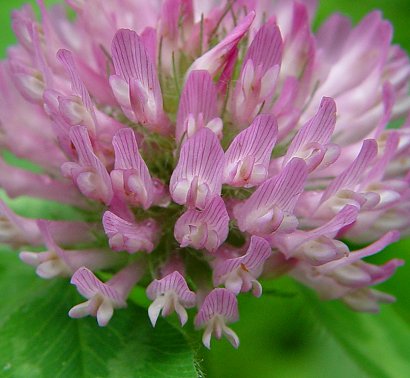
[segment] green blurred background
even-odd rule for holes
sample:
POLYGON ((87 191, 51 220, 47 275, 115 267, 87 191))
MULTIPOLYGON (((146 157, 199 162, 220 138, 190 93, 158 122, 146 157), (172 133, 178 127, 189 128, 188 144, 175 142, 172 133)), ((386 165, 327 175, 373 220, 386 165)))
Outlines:
MULTIPOLYGON (((290 279, 284 278, 276 282, 264 285, 265 293, 262 298, 258 299, 246 295, 240 297, 241 321, 232 326, 241 338, 241 346, 237 352, 224 340, 220 342, 213 341, 212 352, 203 351, 199 352, 202 365, 208 377, 223 378, 261 377, 308 378, 334 377, 368 377, 351 356, 349 352, 331 331, 331 327, 324 327, 318 312, 312 309, 310 297, 302 294, 297 286, 290 279)), ((380 8, 387 19, 391 20, 395 28, 394 41, 410 52, 410 0, 362 0, 358 1, 324 0, 320 4, 315 23, 315 28, 332 12, 339 11, 348 15, 356 22, 372 9, 380 8)), ((408 326, 410 322, 409 312, 410 306, 409 284, 410 270, 408 266, 403 268, 388 282, 382 288, 397 296, 398 302, 389 309, 376 316, 376 321, 389 321, 390 314, 398 314, 408 326)), ((35 1, 13 0, 0 0, 0 56, 5 57, 7 46, 15 41, 10 26, 10 14, 11 10, 25 3, 35 3, 35 1)), ((382 262, 393 256, 409 259, 410 241, 403 241, 391 247, 376 259, 382 262)), ((386 370, 391 372, 386 376, 410 377, 410 371, 398 370, 393 367, 389 368, 390 361, 385 360, 386 370)), ((353 322, 370 322, 368 315, 351 316, 353 322)), ((332 312, 349 313, 344 307, 331 303, 332 312)), ((357 324, 352 324, 352 330, 346 328, 346 332, 351 332, 357 324)), ((350 314, 346 314, 346 320, 350 318, 350 314)), ((384 356, 374 356, 383 360, 384 356)), ((49 0, 47 4, 56 3, 49 0)))

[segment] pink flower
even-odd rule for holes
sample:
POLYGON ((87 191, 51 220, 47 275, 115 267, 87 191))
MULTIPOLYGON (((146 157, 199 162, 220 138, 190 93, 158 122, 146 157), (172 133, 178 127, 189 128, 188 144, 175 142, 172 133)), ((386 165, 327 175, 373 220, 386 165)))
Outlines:
POLYGON ((134 253, 138 251, 144 251, 148 253, 152 252, 156 243, 156 235, 159 229, 155 221, 150 218, 139 224, 133 221, 128 221, 120 217, 109 211, 106 211, 103 216, 103 224, 105 232, 109 239, 110 248, 115 251, 126 251, 130 253, 134 253))
POLYGON ((225 154, 225 161, 223 177, 224 183, 233 186, 238 186, 251 187, 264 182, 268 175, 270 157, 277 138, 277 126, 275 117, 270 114, 263 114, 256 117, 250 126, 243 131, 239 133, 231 143, 225 154))
POLYGON ((257 279, 261 273, 265 262, 271 255, 271 249, 267 241, 257 236, 252 236, 249 247, 245 254, 240 257, 217 261, 214 270, 214 284, 217 286, 223 283, 227 289, 231 290, 236 296, 241 292, 246 292, 252 289, 252 293, 257 297, 262 296, 262 288, 257 279))
POLYGON ((43 241, 47 248, 47 251, 41 252, 32 252, 24 251, 20 253, 20 259, 24 262, 37 268, 36 272, 40 277, 48 279, 58 276, 70 276, 79 268, 83 266, 96 270, 106 268, 114 267, 121 263, 121 256, 114 257, 109 250, 98 249, 76 250, 64 250, 57 245, 50 234, 51 225, 46 221, 38 220, 37 225, 42 237, 43 241))
POLYGON ((226 336, 235 348, 239 346, 239 337, 226 325, 239 319, 237 295, 250 291, 257 297, 263 295, 260 280, 287 274, 318 292, 322 299, 339 299, 355 310, 377 312, 381 303, 393 302, 394 298, 371 287, 391 277, 403 261, 394 258, 379 266, 363 261, 410 231, 410 142, 409 59, 399 47, 391 45, 392 26, 374 11, 354 27, 344 16, 332 15, 315 34, 310 27, 316 2, 160 0, 154 2, 130 1, 66 1, 78 16, 68 21, 61 11, 50 14, 40 1, 42 20, 38 22, 29 6, 13 13, 12 24, 19 43, 8 50, 8 58, 0 64, 0 145, 18 158, 31 161, 38 169, 31 171, 7 164, 7 158, 0 158, 0 187, 11 197, 28 196, 72 206, 82 219, 64 220, 30 219, 9 209, 8 201, 0 202, 0 242, 24 249, 19 256, 42 277, 68 276, 87 301, 70 309, 70 317, 96 316, 99 324, 105 327, 116 308, 125 307, 128 294, 137 281, 147 285, 146 292, 151 302, 148 312, 152 324, 175 311, 183 326, 188 320, 188 309, 200 305, 194 321, 197 328, 204 328, 203 343, 209 349, 211 336, 226 336), (113 276, 105 284, 96 277, 102 269, 113 276), (364 244, 361 250, 349 251, 349 242, 364 244), (396 129, 388 128, 389 122, 405 119, 396 129), (44 252, 31 252, 31 248, 45 245, 44 252))
POLYGON ((248 199, 234 207, 234 215, 238 223, 239 229, 243 232, 248 232, 252 234, 263 236, 269 236, 276 232, 284 232, 288 233, 296 230, 298 223, 297 217, 293 213, 295 207, 299 197, 303 190, 307 176, 307 167, 303 160, 299 158, 293 158, 278 175, 265 181, 253 193, 248 199))
POLYGON ((112 183, 117 196, 133 205, 140 205, 145 209, 149 208, 152 204, 154 187, 148 168, 140 155, 134 132, 129 128, 123 128, 115 135, 112 142, 115 154, 115 161, 114 168, 110 174, 112 183))
POLYGON ((247 51, 241 67, 241 71, 231 99, 234 117, 241 125, 245 125, 249 123, 264 104, 264 101, 268 101, 274 92, 280 69, 282 54, 283 43, 279 28, 274 22, 268 20, 257 32, 247 51))
POLYGON ((115 75, 110 77, 110 82, 114 93, 125 114, 133 121, 137 121, 156 131, 166 133, 169 125, 166 115, 163 111, 162 96, 157 74, 155 66, 150 57, 148 51, 148 47, 135 31, 120 29, 115 35, 112 44, 112 57, 115 70, 115 75))
POLYGON ((189 137, 193 136, 195 132, 204 127, 211 129, 217 135, 221 137, 223 125, 222 120, 218 117, 217 102, 217 89, 208 71, 204 70, 194 70, 189 75, 182 91, 178 109, 176 125, 176 136, 177 140, 181 140, 184 136, 189 137), (208 95, 203 96, 204 92, 208 95))
POLYGON ((192 137, 187 140, 182 146, 178 163, 173 172, 170 181, 170 191, 172 199, 179 204, 186 204, 190 207, 197 207, 203 209, 214 195, 220 195, 222 187, 222 172, 224 160, 224 154, 221 146, 215 134, 206 128, 203 128, 192 137))
POLYGON ((194 292, 190 291, 184 278, 177 270, 167 275, 160 280, 156 279, 147 287, 147 296, 153 301, 148 310, 149 316, 152 324, 154 327, 161 311, 164 317, 175 311, 178 315, 182 326, 187 322, 188 316, 185 308, 190 308, 195 306, 196 299, 196 295, 194 292))
POLYGON ((220 245, 224 242, 228 235, 229 217, 223 201, 219 196, 215 196, 208 204, 204 210, 189 209, 176 221, 174 233, 175 239, 179 242, 181 247, 191 246, 196 249, 205 249, 210 252, 215 252, 220 245))
POLYGON ((69 136, 78 157, 78 162, 68 162, 63 164, 61 168, 63 176, 71 178, 73 182, 84 195, 89 198, 100 201, 109 206, 113 197, 113 193, 112 184, 108 173, 104 165, 94 152, 92 146, 86 127, 82 126, 73 126, 70 130, 69 136))
POLYGON ((85 297, 87 301, 73 307, 68 314, 73 318, 78 318, 90 315, 96 317, 97 321, 100 326, 106 326, 112 317, 114 309, 126 307, 126 299, 130 291, 140 278, 144 271, 139 263, 133 263, 122 269, 106 283, 101 282, 89 269, 82 267, 77 270, 72 277, 71 283, 75 285, 80 294, 85 297))
POLYGON ((323 299, 331 299, 340 298, 355 310, 362 311, 379 312, 378 301, 385 302, 390 302, 394 300, 394 297, 384 295, 375 290, 367 288, 371 285, 375 285, 384 281, 391 277, 397 268, 403 264, 403 260, 393 259, 381 266, 377 266, 360 260, 361 259, 379 252, 388 244, 395 241, 400 235, 396 232, 389 232, 377 241, 367 247, 357 251, 351 252, 346 258, 329 262, 318 267, 312 267, 301 261, 290 274, 294 277, 309 286, 315 288, 323 299), (357 300, 357 298, 363 298, 363 303, 357 300))
POLYGON ((210 350, 210 340, 213 333, 218 340, 224 335, 235 348, 239 348, 239 338, 233 330, 226 326, 226 323, 235 322, 239 319, 238 306, 237 300, 234 294, 230 291, 226 289, 216 288, 209 293, 205 299, 195 319, 195 326, 198 328, 206 327, 202 339, 204 345, 210 350))

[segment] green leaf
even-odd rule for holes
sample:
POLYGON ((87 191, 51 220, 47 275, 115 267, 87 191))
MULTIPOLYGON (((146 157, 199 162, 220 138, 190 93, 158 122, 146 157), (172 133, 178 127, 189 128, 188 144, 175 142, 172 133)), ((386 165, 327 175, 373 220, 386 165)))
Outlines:
POLYGON ((163 320, 159 321, 155 329, 151 327, 145 310, 133 304, 126 309, 117 311, 107 328, 99 328, 94 318, 88 318, 77 320, 70 319, 67 314, 70 307, 82 301, 73 288, 64 280, 43 281, 35 277, 32 270, 23 266, 12 253, 3 252, 0 256, 0 286, 2 301, 0 312, 0 377, 23 377, 40 378, 69 377, 168 377, 189 378, 197 376, 194 360, 193 352, 181 332, 163 320))
POLYGON ((311 307, 318 319, 345 349, 352 358, 361 368, 372 376, 382 378, 402 377, 410 372, 410 327, 394 310, 391 306, 384 306, 380 314, 375 315, 352 312, 348 310, 340 302, 321 302, 310 292, 306 291, 311 307))

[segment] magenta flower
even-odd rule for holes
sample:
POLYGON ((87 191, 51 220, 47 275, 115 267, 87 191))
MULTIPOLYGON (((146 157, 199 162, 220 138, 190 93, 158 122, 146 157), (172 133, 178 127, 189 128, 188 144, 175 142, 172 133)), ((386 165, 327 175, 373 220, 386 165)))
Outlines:
POLYGON ((136 284, 144 286, 151 303, 147 311, 152 324, 175 312, 183 326, 196 310, 195 328, 204 328, 203 343, 209 349, 212 335, 219 339, 224 335, 234 347, 239 347, 239 337, 226 325, 239 319, 237 296, 250 291, 259 298, 265 278, 286 274, 315 290, 322 299, 339 299, 356 311, 378 312, 381 303, 393 302, 394 298, 371 287, 390 278, 403 262, 394 258, 379 266, 363 260, 410 232, 410 142, 409 59, 399 47, 391 45, 392 27, 374 11, 353 28, 344 16, 332 15, 314 35, 310 26, 315 2, 232 1, 208 2, 195 0, 146 2, 114 0, 109 2, 66 0, 78 16, 68 21, 60 11, 50 15, 42 5, 42 21, 37 21, 28 7, 13 13, 13 27, 19 43, 8 50, 8 58, 0 64, 0 139, 2 148, 40 168, 35 172, 16 167, 0 157, 0 185, 9 197, 28 196, 53 201, 77 208, 83 220, 58 220, 30 219, 15 213, 0 200, 0 241, 21 249, 20 258, 44 278, 67 276, 87 301, 70 309, 70 317, 96 316, 99 325, 106 326, 115 309, 125 307, 128 295, 136 284), (96 277, 103 271, 113 277, 104 283, 96 277), (363 248, 350 252, 351 243, 361 244, 363 248), (398 128, 388 128, 390 121, 397 121, 398 128), (30 247, 46 246, 42 253, 30 247))

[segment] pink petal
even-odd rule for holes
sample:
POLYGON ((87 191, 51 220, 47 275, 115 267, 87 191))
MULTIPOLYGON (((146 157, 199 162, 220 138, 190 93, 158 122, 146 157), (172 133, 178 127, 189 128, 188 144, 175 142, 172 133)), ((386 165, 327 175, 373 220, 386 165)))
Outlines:
POLYGON ((191 114, 195 123, 195 131, 207 125, 209 121, 210 121, 218 116, 217 105, 217 93, 216 88, 208 71, 202 70, 195 70, 190 72, 182 91, 178 109, 176 125, 176 139, 180 141, 186 132, 188 137, 192 136, 194 133, 187 129, 187 124, 188 118, 191 114))
POLYGON ((350 189, 354 187, 358 182, 366 170, 377 155, 377 142, 372 139, 368 139, 363 142, 362 147, 359 154, 349 167, 341 174, 336 177, 329 185, 324 192, 321 198, 320 203, 324 202, 337 192, 342 189, 350 189))
POLYGON ((104 229, 109 239, 110 247, 116 251, 126 251, 130 253, 134 253, 140 251, 144 251, 148 253, 153 252, 155 238, 158 230, 153 220, 148 220, 141 224, 130 222, 121 218, 110 211, 106 211, 103 216, 103 223, 104 229))
POLYGON ((151 27, 146 27, 141 34, 141 40, 147 51, 149 57, 152 63, 156 66, 157 56, 157 42, 156 29, 155 29, 151 27))
POLYGON ((228 235, 229 229, 229 217, 223 200, 218 196, 214 196, 212 200, 207 204, 204 210, 188 209, 176 222, 174 232, 175 239, 184 247, 189 245, 196 249, 200 249, 204 248, 212 253, 224 242, 228 235))
MULTIPOLYGON (((71 273, 65 266, 62 262, 56 259, 50 259, 52 260, 47 260, 37 265, 36 274, 40 277, 44 279, 50 279, 54 278, 58 276, 63 277, 69 277, 71 273)), ((24 253, 23 251, 20 255, 20 259, 26 263, 24 253)))
POLYGON ((162 37, 168 39, 173 42, 177 42, 179 35, 185 33, 189 32, 193 22, 193 0, 165 0, 162 5, 160 18, 161 20, 161 27, 160 29, 162 37), (181 29, 184 31, 181 33, 181 29))
POLYGON ((360 84, 376 66, 385 60, 388 49, 391 39, 392 29, 391 25, 382 19, 380 12, 375 11, 368 14, 350 33, 344 45, 343 53, 337 63, 333 67, 325 81, 320 87, 319 96, 323 94, 334 97, 360 84), (357 60, 363 62, 360 67, 356 67, 357 60), (375 53, 370 56, 366 53, 371 49, 375 53), (347 79, 340 83, 341 74, 347 79))
POLYGON ((371 285, 377 285, 385 281, 391 277, 396 272, 397 268, 403 266, 405 263, 405 261, 401 259, 391 259, 384 264, 380 266, 375 265, 367 263, 362 261, 357 264, 362 270, 367 272, 371 277, 371 285))
MULTIPOLYGON (((253 272, 260 272, 265 261, 271 256, 272 252, 270 245, 266 240, 257 236, 252 236, 250 244, 245 254, 242 256, 235 258, 224 260, 217 264, 214 270, 214 275, 217 285, 221 284, 220 280, 223 276, 239 268, 253 272)), ((254 278, 257 278, 255 273, 254 278)))
POLYGON ((307 8, 304 4, 296 2, 292 4, 292 8, 289 15, 290 19, 288 32, 282 30, 283 28, 280 22, 282 34, 284 35, 284 48, 280 76, 281 80, 291 76, 298 78, 299 86, 298 98, 301 99, 309 95, 313 84, 312 81, 316 60, 316 46, 315 39, 311 30, 311 23, 307 8))
POLYGON ((148 315, 150 319, 152 326, 155 327, 157 321, 159 316, 165 305, 167 298, 164 296, 160 297, 157 297, 151 304, 148 309, 148 315))
POLYGON ((282 52, 282 39, 278 26, 271 22, 266 22, 259 30, 256 34, 251 44, 243 61, 239 78, 236 85, 231 98, 231 105, 235 121, 242 125, 246 125, 256 114, 265 100, 270 104, 273 96, 280 67, 282 52))
POLYGON ((298 199, 304 188, 307 175, 307 167, 303 160, 298 158, 293 158, 278 175, 266 181, 258 187, 251 197, 234 207, 234 215, 242 232, 247 231, 253 234, 260 235, 267 235, 273 233, 281 227, 292 229, 296 228, 295 219, 292 213, 298 199))
POLYGON ((192 137, 185 141, 182 146, 178 163, 172 174, 170 181, 170 193, 174 201, 179 204, 185 204, 203 209, 209 201, 214 195, 220 195, 222 184, 222 173, 224 161, 224 154, 221 146, 217 138, 214 133, 206 128, 203 128, 192 137))
POLYGON ((382 91, 383 109, 383 115, 375 132, 374 136, 376 140, 385 129, 389 122, 392 116, 393 108, 395 104, 396 100, 396 95, 394 91, 393 85, 389 82, 388 82, 383 85, 382 91))
POLYGON ((214 47, 200 57, 196 59, 188 70, 187 75, 194 70, 208 70, 213 78, 219 70, 226 64, 226 59, 237 45, 244 35, 249 29, 255 17, 255 12, 253 11, 241 20, 241 21, 227 36, 214 47))
POLYGON ((235 332, 231 329, 230 328, 225 326, 223 330, 223 332, 228 341, 230 342, 235 349, 238 349, 240 343, 239 338, 235 332))
POLYGON ((115 191, 120 197, 125 199, 133 205, 141 204, 144 209, 150 208, 153 200, 153 183, 148 169, 139 152, 137 142, 133 130, 129 128, 123 128, 117 132, 113 139, 112 143, 114 147, 115 155, 115 164, 114 169, 111 173, 111 179, 115 191))
POLYGON ((16 244, 25 243, 37 245, 42 243, 41 233, 35 220, 21 217, 16 214, 8 207, 4 201, 0 199, 0 220, 1 224, 0 233, 0 241, 3 243, 11 243, 16 244))
MULTIPOLYGON (((325 156, 326 146, 329 142, 334 130, 336 121, 336 105, 333 99, 324 97, 322 100, 318 111, 313 118, 308 121, 298 132, 292 140, 285 157, 283 161, 284 166, 293 157, 300 157, 305 159, 311 171, 321 164, 325 156)), ((333 157, 333 161, 337 159, 339 153, 333 157)))
POLYGON ((345 45, 351 31, 351 21, 349 18, 337 13, 332 15, 322 24, 317 33, 317 37, 318 49, 321 51, 322 55, 328 64, 333 64, 340 56, 343 52, 345 45))
POLYGON ((374 165, 367 176, 366 181, 373 183, 375 182, 382 181, 387 169, 389 164, 394 157, 397 151, 399 145, 400 139, 399 135, 395 131, 390 131, 387 136, 384 142, 384 153, 374 165))
POLYGON ((22 46, 29 51, 33 51, 33 43, 32 36, 30 32, 31 26, 33 22, 35 22, 36 18, 31 5, 27 4, 20 9, 13 10, 11 16, 11 22, 14 33, 22 46))
POLYGON ((97 321, 99 326, 102 327, 106 326, 112 317, 114 312, 114 308, 112 304, 108 301, 103 301, 99 307, 98 306, 97 315, 97 321))
POLYGON ((71 308, 69 312, 69 316, 74 319, 81 318, 85 317, 89 315, 89 311, 88 307, 89 305, 88 301, 77 305, 71 308))
POLYGON ((71 283, 76 286, 81 295, 88 299, 90 299, 97 295, 100 295, 109 299, 113 301, 116 305, 120 306, 124 306, 125 302, 124 300, 115 289, 100 281, 88 268, 82 267, 77 270, 74 274, 71 279, 71 283))
POLYGON ((112 44, 112 56, 116 74, 125 81, 129 88, 129 101, 138 121, 159 132, 167 132, 169 123, 163 111, 163 103, 161 90, 155 66, 152 62, 148 52, 137 33, 133 31, 125 29, 119 29, 115 35, 112 44))
POLYGON ((238 307, 238 303, 235 295, 230 291, 226 289, 220 288, 216 288, 211 291, 207 296, 204 301, 198 313, 195 318, 195 326, 198 328, 202 326, 206 323, 210 321, 214 316, 219 315, 224 317, 227 322, 236 322, 239 318, 238 307))
MULTIPOLYGON (((38 245, 43 244, 43 238, 36 219, 25 218, 16 214, 0 199, 0 219, 4 217, 2 223, 0 241, 14 243, 18 245, 21 243, 26 243, 34 245, 38 245), (6 238, 12 238, 9 240, 6 238)), ((47 221, 49 231, 56 242, 63 244, 73 244, 94 241, 94 237, 90 233, 90 225, 84 222, 58 221, 47 221)))
POLYGON ((244 64, 250 59, 256 67, 260 66, 262 76, 272 67, 276 65, 280 65, 282 57, 282 40, 280 31, 278 26, 271 22, 267 22, 257 32, 248 49, 244 60, 244 64))
POLYGON ((195 293, 190 290, 184 278, 178 271, 174 271, 163 278, 159 280, 156 279, 147 287, 146 292, 149 299, 153 300, 157 297, 163 295, 168 291, 174 291, 178 296, 180 301, 185 307, 189 308, 195 306, 196 297, 195 293))
POLYGON ((225 154, 225 163, 223 177, 224 183, 234 186, 251 186, 256 185, 264 181, 267 177, 271 153, 276 141, 277 135, 277 123, 275 117, 269 114, 263 114, 256 117, 250 126, 235 137, 225 154), (252 162, 247 164, 248 160, 252 162))
POLYGON ((379 303, 391 303, 395 302, 395 297, 392 296, 374 289, 362 288, 349 293, 343 297, 342 296, 342 301, 353 310, 363 312, 377 313, 380 311, 380 307, 379 303))
POLYGON ((49 225, 48 221, 42 220, 38 220, 37 223, 39 229, 42 235, 43 240, 46 245, 48 250, 54 252, 66 265, 70 267, 69 261, 66 256, 66 252, 56 244, 52 237, 50 233, 49 225))
POLYGON ((387 233, 377 241, 362 249, 350 253, 346 258, 336 261, 330 262, 317 268, 321 273, 325 273, 333 270, 339 268, 349 265, 362 259, 369 256, 376 254, 382 250, 388 245, 398 240, 400 236, 400 233, 396 231, 392 231, 387 233))
POLYGON ((73 92, 80 97, 85 107, 90 114, 95 124, 97 124, 95 112, 93 103, 89 94, 86 88, 79 75, 74 61, 73 54, 69 51, 65 49, 60 49, 57 54, 58 59, 62 62, 70 77, 73 92))
POLYGON ((66 176, 72 177, 82 193, 86 196, 103 202, 108 205, 111 201, 113 196, 113 192, 110 177, 105 167, 99 158, 94 153, 86 127, 82 126, 73 126, 70 130, 70 138, 78 155, 79 167, 72 163, 65 163, 62 167, 63 174, 66 176))
POLYGON ((302 244, 320 237, 335 238, 342 229, 356 221, 359 212, 356 206, 347 205, 330 220, 328 222, 317 228, 309 231, 299 231, 289 234, 280 234, 275 237, 274 240, 275 245, 279 247, 282 253, 284 253, 289 259, 292 255, 292 252, 296 251, 302 244))
POLYGON ((80 194, 74 189, 73 184, 64 180, 53 178, 47 174, 42 174, 31 172, 26 169, 19 168, 6 164, 0 157, 0 187, 5 190, 8 196, 12 198, 18 197, 23 195, 31 197, 47 199, 85 208, 87 207, 86 203, 80 194))

